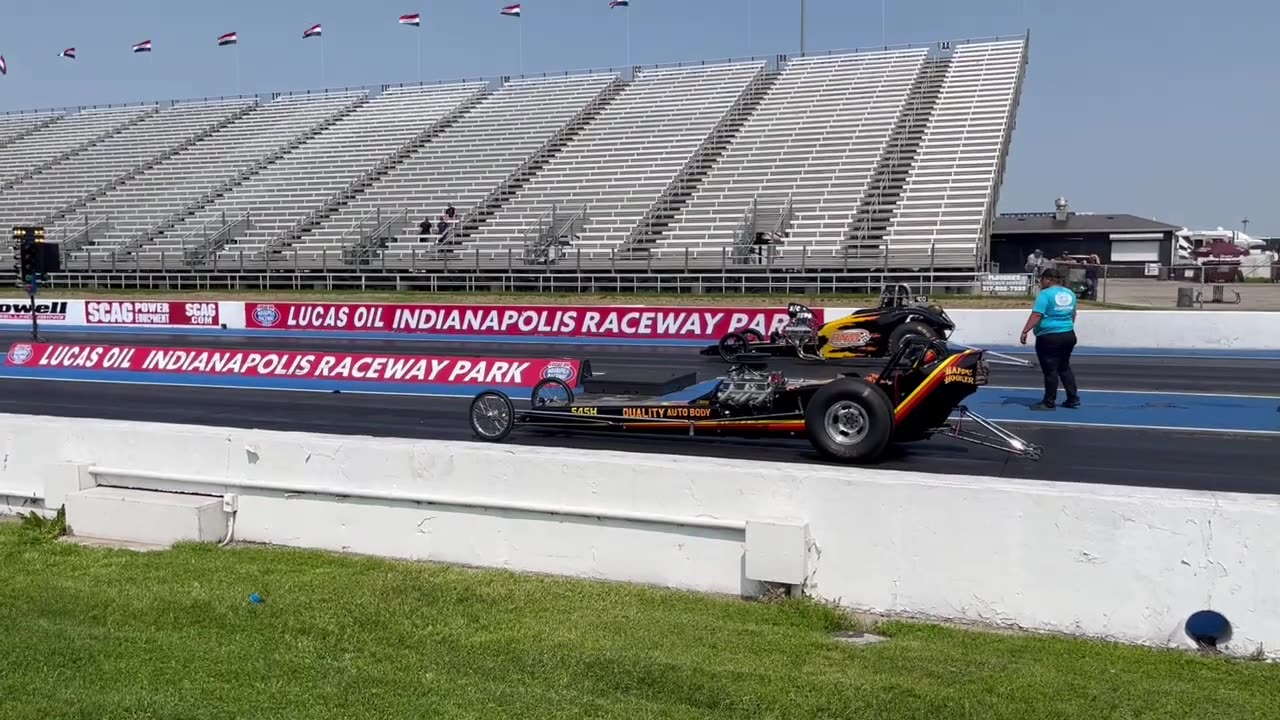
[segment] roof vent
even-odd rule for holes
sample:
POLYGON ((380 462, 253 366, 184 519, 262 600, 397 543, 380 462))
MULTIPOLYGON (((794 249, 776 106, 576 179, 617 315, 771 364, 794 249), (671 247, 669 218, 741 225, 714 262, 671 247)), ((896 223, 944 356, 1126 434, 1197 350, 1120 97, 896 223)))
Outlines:
POLYGON ((1059 222, 1066 222, 1069 212, 1069 208, 1068 201, 1064 198, 1060 197, 1055 200, 1055 220, 1059 222))

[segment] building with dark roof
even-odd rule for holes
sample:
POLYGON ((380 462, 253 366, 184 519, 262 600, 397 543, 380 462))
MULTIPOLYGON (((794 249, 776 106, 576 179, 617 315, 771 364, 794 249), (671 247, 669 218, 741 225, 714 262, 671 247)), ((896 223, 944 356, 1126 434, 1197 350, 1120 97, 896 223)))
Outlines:
POLYGON ((999 272, 1022 272, 1029 254, 1039 248, 1047 258, 1053 258, 1065 253, 1071 255, 1096 255, 1102 264, 1109 265, 1109 275, 1128 274, 1123 268, 1131 268, 1134 276, 1141 276, 1147 264, 1171 265, 1175 256, 1175 234, 1181 227, 1128 214, 1073 213, 1064 199, 1058 199, 1055 212, 1000 214, 994 219, 991 236, 991 258, 999 272))

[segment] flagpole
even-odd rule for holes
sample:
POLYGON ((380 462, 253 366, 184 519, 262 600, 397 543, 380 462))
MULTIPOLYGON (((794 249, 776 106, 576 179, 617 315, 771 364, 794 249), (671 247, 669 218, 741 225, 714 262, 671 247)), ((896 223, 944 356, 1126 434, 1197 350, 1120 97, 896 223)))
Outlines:
POLYGON ((235 56, 234 60, 235 64, 236 94, 238 96, 242 94, 240 63, 240 53, 238 39, 237 40, 235 50, 235 56))
POLYGON ((416 33, 417 37, 417 80, 420 85, 422 81, 422 31, 420 26, 419 26, 416 33))
POLYGON ((632 66, 631 55, 631 36, 630 11, 629 6, 625 8, 626 16, 626 65, 628 68, 632 66))
POLYGON ((887 47, 886 26, 886 0, 881 0, 881 15, 882 45, 887 47))
POLYGON ((523 76, 524 72, 524 68, 523 63, 524 59, 523 52, 523 21, 522 16, 517 19, 519 27, 519 75, 523 76))
POLYGON ((323 32, 321 32, 320 51, 321 84, 321 89, 325 89, 326 80, 325 79, 325 60, 323 32))
POLYGON ((752 7, 751 0, 747 0, 746 5, 746 29, 747 51, 747 55, 751 56, 752 38, 752 19, 751 15, 752 7))

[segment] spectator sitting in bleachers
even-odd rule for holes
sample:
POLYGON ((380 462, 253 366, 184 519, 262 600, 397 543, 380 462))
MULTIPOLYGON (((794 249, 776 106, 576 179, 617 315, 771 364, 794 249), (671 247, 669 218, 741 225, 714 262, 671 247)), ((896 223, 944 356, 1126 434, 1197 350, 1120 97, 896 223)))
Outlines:
POLYGON ((456 211, 452 203, 449 203, 445 211, 445 216, 450 222, 454 220, 456 216, 456 211))
POLYGON ((431 233, 432 223, 428 217, 424 217, 424 218, 419 225, 419 236, 426 236, 431 233))

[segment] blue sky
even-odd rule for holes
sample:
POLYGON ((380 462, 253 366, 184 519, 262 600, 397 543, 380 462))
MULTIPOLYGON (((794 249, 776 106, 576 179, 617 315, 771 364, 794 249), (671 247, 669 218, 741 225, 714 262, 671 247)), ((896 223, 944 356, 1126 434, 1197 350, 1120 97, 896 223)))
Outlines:
MULTIPOLYGON (((1280 235, 1280 40, 1280 3, 1273 0, 886 0, 885 36, 890 44, 1032 32, 1031 62, 1000 205, 1002 211, 1049 210, 1059 194, 1080 210, 1129 212, 1189 226, 1237 228, 1246 215, 1253 235, 1280 235)), ((799 50, 798 0, 634 0, 629 11, 609 11, 607 0, 525 0, 522 20, 501 17, 497 10, 512 0, 223 0, 215 4, 175 0, 0 0, 0 50, 11 72, 0 80, 0 110, 232 94, 237 91, 235 53, 240 52, 240 89, 248 93, 321 87, 320 43, 300 37, 311 23, 324 23, 325 86, 415 81, 417 74, 415 31, 395 24, 402 13, 422 12, 423 79, 434 80, 518 73, 518 23, 524 23, 524 70, 534 72, 626 65, 625 12, 631 12, 631 61, 637 64, 789 53, 799 50), (214 39, 229 30, 240 34, 239 48, 217 48, 214 39), (155 45, 151 56, 130 54, 130 45, 149 38, 155 45), (68 45, 76 47, 81 58, 73 63, 55 56, 68 45)), ((810 51, 873 46, 881 43, 881 0, 808 0, 806 45, 810 51)))

